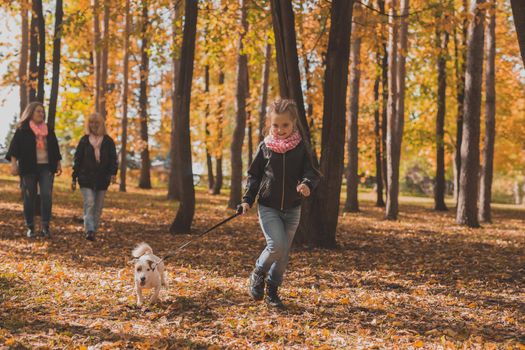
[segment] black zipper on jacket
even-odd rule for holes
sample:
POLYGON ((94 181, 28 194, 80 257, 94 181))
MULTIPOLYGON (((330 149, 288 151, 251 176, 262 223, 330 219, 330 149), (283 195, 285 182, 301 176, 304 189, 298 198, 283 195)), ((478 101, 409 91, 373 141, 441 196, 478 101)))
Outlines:
POLYGON ((283 153, 283 179, 282 192, 281 209, 282 211, 284 207, 284 202, 285 184, 285 154, 287 153, 283 153))

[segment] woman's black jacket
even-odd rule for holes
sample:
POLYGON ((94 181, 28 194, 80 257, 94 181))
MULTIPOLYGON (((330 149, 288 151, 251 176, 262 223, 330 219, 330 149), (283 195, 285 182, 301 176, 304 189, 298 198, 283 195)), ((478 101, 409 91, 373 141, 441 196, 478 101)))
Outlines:
POLYGON ((109 136, 105 134, 101 144, 100 157, 100 162, 97 163, 93 146, 90 144, 88 135, 84 135, 80 140, 75 152, 73 170, 73 180, 77 180, 80 187, 84 187, 96 190, 107 190, 111 180, 111 176, 117 175, 118 166, 118 162, 114 140, 109 136))
MULTIPOLYGON (((35 135, 27 123, 16 130, 9 147, 6 157, 7 160, 11 161, 11 157, 15 157, 18 161, 19 173, 20 176, 35 174, 37 174, 36 138, 35 135)), ((47 144, 48 160, 49 168, 52 173, 56 173, 58 162, 62 159, 57 138, 53 130, 48 128, 48 134, 46 138, 47 144)))

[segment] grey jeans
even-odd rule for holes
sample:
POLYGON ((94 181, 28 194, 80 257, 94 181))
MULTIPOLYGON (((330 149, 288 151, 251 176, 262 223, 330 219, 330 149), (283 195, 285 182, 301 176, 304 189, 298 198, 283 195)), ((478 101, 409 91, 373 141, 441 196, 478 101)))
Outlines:
POLYGON ((100 218, 102 211, 104 202, 104 198, 106 191, 102 190, 96 191, 89 188, 81 187, 80 189, 83 196, 84 227, 86 232, 91 231, 96 232, 99 226, 100 218))
POLYGON ((34 227, 34 220, 35 204, 37 196, 37 187, 40 187, 41 223, 43 227, 49 225, 51 217, 52 205, 52 192, 54 179, 54 175, 50 170, 48 164, 37 164, 37 173, 21 176, 21 185, 23 192, 23 211, 27 227, 34 227))
POLYGON ((267 282, 278 287, 282 282, 284 273, 288 264, 290 248, 297 228, 299 224, 301 213, 301 206, 282 211, 259 204, 258 207, 259 221, 265 237, 267 245, 258 258, 256 264, 257 268, 268 274, 267 282))

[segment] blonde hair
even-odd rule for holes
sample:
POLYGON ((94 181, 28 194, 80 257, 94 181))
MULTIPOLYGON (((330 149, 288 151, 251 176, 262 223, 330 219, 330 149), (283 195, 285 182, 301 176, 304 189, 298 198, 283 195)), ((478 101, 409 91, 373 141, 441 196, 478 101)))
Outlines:
POLYGON ((288 113, 292 119, 294 125, 297 125, 299 120, 299 112, 297 109, 297 105, 294 100, 292 100, 285 98, 278 98, 272 102, 268 108, 268 120, 270 120, 272 114, 281 114, 288 113))
POLYGON ((45 121, 45 110, 44 106, 41 102, 37 101, 35 101, 29 103, 22 114, 20 120, 17 125, 17 128, 21 128, 28 123, 32 118, 35 111, 37 107, 42 107, 44 114, 44 123, 45 121))
POLYGON ((266 122, 265 134, 267 134, 270 128, 270 122, 272 114, 283 114, 288 113, 291 118, 293 123, 295 127, 299 127, 299 130, 302 131, 301 125, 299 118, 299 113, 295 101, 291 99, 278 98, 272 102, 269 106, 267 115, 266 122))
POLYGON ((314 170, 318 175, 322 176, 322 174, 318 168, 317 163, 314 159, 312 154, 313 150, 310 144, 309 138, 303 125, 299 117, 299 113, 297 105, 295 101, 291 99, 278 98, 269 105, 268 112, 266 120, 267 124, 265 133, 267 133, 270 128, 269 122, 272 114, 281 114, 288 113, 291 118, 293 123, 295 127, 299 132, 306 147, 306 151, 308 159, 311 165, 314 170))
POLYGON ((104 119, 100 114, 95 112, 90 115, 89 116, 86 120, 85 127, 85 133, 86 135, 90 135, 92 134, 89 126, 90 121, 95 119, 99 121, 99 128, 96 133, 97 136, 104 135, 106 134, 105 120, 104 119))

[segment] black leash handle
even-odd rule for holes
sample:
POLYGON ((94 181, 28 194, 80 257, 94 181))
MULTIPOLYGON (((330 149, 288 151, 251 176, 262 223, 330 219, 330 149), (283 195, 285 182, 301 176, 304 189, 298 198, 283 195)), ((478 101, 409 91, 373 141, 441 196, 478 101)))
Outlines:
POLYGON ((155 269, 158 264, 165 260, 174 256, 180 251, 193 242, 220 226, 235 218, 243 213, 243 209, 241 205, 238 205, 236 209, 236 213, 221 221, 205 231, 199 234, 193 238, 186 242, 170 253, 166 255, 157 263, 153 269, 155 269))

